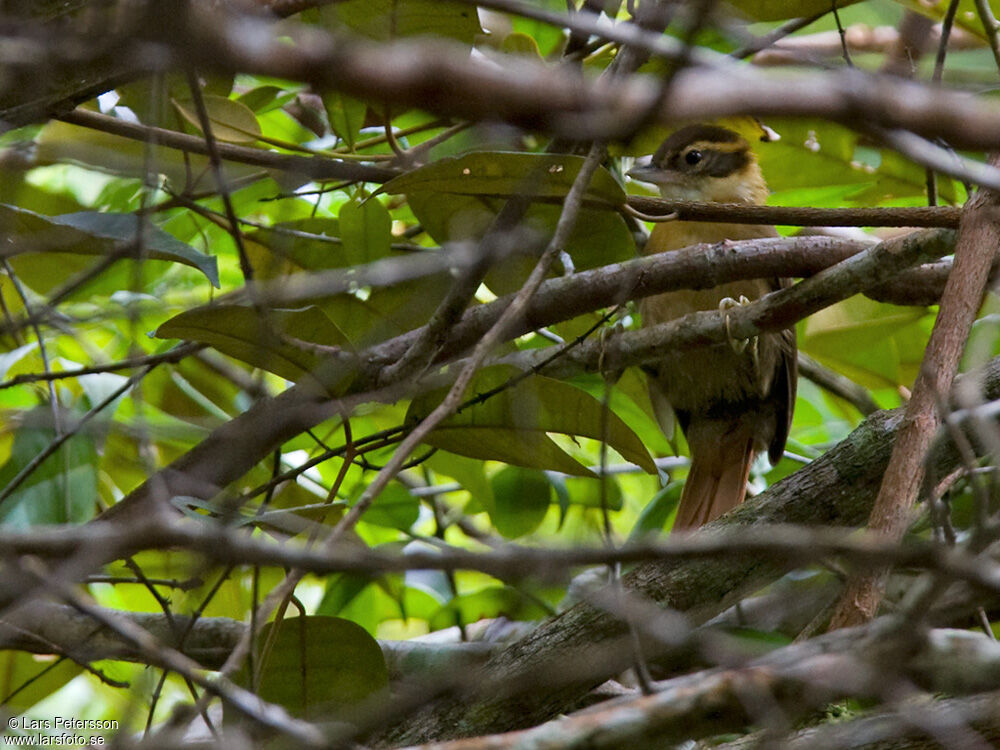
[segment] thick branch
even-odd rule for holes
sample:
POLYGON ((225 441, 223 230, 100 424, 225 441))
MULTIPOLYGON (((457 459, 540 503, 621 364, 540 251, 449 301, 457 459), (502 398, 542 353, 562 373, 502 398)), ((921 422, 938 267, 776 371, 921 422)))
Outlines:
MULTIPOLYGON (((376 739, 380 744, 393 745, 507 731, 540 723, 571 708, 579 698, 600 681, 631 665, 626 624, 611 615, 585 605, 578 605, 540 627, 490 660, 483 670, 478 694, 435 701, 405 723, 380 733, 376 739), (568 664, 595 666, 588 675, 567 675, 568 664), (537 687, 542 674, 552 679, 540 697, 537 687)), ((902 414, 899 410, 874 414, 842 442, 815 461, 706 528, 736 530, 776 523, 835 526, 857 526, 865 520, 874 502, 902 414)), ((777 579, 788 569, 753 554, 736 554, 718 560, 642 564, 626 576, 624 585, 661 605, 686 612, 693 623, 706 621, 751 591, 777 579)), ((984 398, 1000 397, 1000 362, 994 361, 982 377, 984 398)), ((954 453, 939 456, 938 472, 959 465, 954 453)))
MULTIPOLYGON (((669 542, 681 556, 712 554, 706 558, 682 561, 677 559, 642 564, 626 578, 626 586, 662 604, 688 612, 693 623, 707 620, 752 589, 777 578, 799 557, 759 553, 781 536, 765 529, 769 523, 857 526, 867 515, 877 490, 901 416, 898 411, 873 415, 843 442, 806 467, 714 524, 713 528, 738 534, 748 543, 753 540, 755 526, 763 532, 757 554, 749 545, 736 554, 732 542, 696 538, 669 542)), ((507 730, 545 720, 573 705, 590 687, 629 665, 629 648, 612 648, 626 633, 626 627, 613 616, 581 604, 538 628, 534 633, 490 660, 478 682, 483 693, 433 705, 404 731, 397 728, 391 739, 400 741, 507 730), (572 684, 546 684, 539 699, 539 675, 564 676, 566 664, 593 665, 596 671, 572 684), (495 685, 513 685, 526 675, 525 693, 505 697, 495 685), (470 711, 468 700, 478 701, 470 711)), ((343 560, 320 560, 289 557, 296 551, 289 546, 246 539, 231 549, 217 530, 197 524, 163 527, 158 533, 152 520, 145 525, 93 524, 80 528, 34 530, 5 536, 2 545, 11 554, 31 553, 48 557, 82 555, 91 560, 106 560, 147 545, 168 546, 181 543, 206 554, 249 562, 301 565, 322 571, 349 564, 353 556, 349 550, 343 560)), ((1000 360, 979 376, 985 398, 1000 398, 1000 360)), ((957 456, 942 451, 936 470, 945 473, 958 464, 957 456)), ((536 571, 559 556, 543 552, 538 557, 536 571)), ((822 549, 815 536, 800 547, 814 553, 822 549)), ((468 560, 452 560, 454 564, 482 568, 471 553, 468 560)), ((524 569, 491 567, 490 572, 501 574, 524 569)), ((433 559, 409 562, 433 567, 433 559)), ((588 562, 577 551, 573 563, 588 562)), ((405 556, 397 559, 398 566, 408 564, 405 556)))
MULTIPOLYGON (((0 649, 14 649, 37 654, 63 653, 81 662, 111 659, 144 663, 148 660, 132 643, 72 607, 43 601, 35 601, 0 619, 0 649)), ((247 625, 237 620, 221 617, 199 617, 191 628, 189 616, 174 614, 170 619, 161 613, 137 613, 106 610, 108 614, 127 619, 145 630, 158 641, 181 652, 208 670, 219 668, 246 631, 247 625), (178 633, 186 633, 182 642, 178 633)), ((384 641, 380 642, 392 678, 396 679, 428 669, 468 669, 484 661, 492 647, 485 643, 429 644, 416 641, 384 641)))
MULTIPOLYGON (((384 368, 399 359, 421 331, 417 330, 372 348, 358 357, 362 370, 357 372, 354 358, 332 358, 316 375, 273 399, 266 399, 216 430, 207 439, 137 489, 105 514, 106 519, 161 510, 173 495, 211 496, 239 477, 285 440, 366 398, 365 391, 377 383, 384 368), (354 395, 330 404, 327 393, 315 383, 340 384, 353 375, 354 395)), ((798 285, 729 315, 729 331, 737 337, 754 337, 765 327, 782 328, 823 307, 885 281, 909 266, 938 257, 948 251, 952 237, 951 230, 933 230, 889 241, 854 256, 798 285)), ((642 265, 619 264, 603 275, 585 274, 546 282, 529 306, 509 324, 505 336, 509 340, 542 326, 609 304, 677 288, 718 285, 718 271, 740 265, 746 273, 748 264, 736 260, 726 243, 713 247, 702 262, 686 265, 694 251, 663 254, 661 269, 677 261, 692 274, 680 282, 675 276, 671 284, 654 284, 642 265)), ((634 332, 608 343, 613 355, 605 360, 609 348, 583 345, 555 363, 556 367, 597 372, 607 360, 617 366, 649 362, 670 348, 718 343, 728 335, 719 315, 699 313, 674 323, 634 332)), ((473 347, 509 305, 509 298, 470 310, 453 330, 437 361, 447 361, 473 347)), ((838 242, 825 237, 831 247, 838 242)))
MULTIPOLYGON (((304 156, 221 142, 214 144, 220 158, 268 169, 276 169, 318 180, 352 180, 381 183, 390 180, 399 174, 398 170, 389 169, 368 164, 339 160, 323 156, 304 156)), ((158 145, 173 148, 188 153, 209 155, 209 147, 204 137, 185 134, 174 130, 143 125, 83 109, 78 109, 61 115, 59 119, 71 124, 92 129, 142 142, 154 142, 158 145)))
MULTIPOLYGON (((1000 105, 957 92, 868 74, 855 69, 786 75, 735 65, 681 71, 673 78, 668 96, 663 97, 656 77, 634 76, 625 81, 589 80, 572 71, 506 58, 503 67, 469 58, 467 48, 407 41, 385 44, 336 38, 315 28, 291 25, 277 26, 259 18, 233 17, 217 12, 180 14, 168 24, 151 25, 104 46, 92 45, 106 59, 115 59, 119 76, 147 69, 152 59, 178 69, 194 65, 200 69, 276 76, 309 83, 322 90, 336 89, 357 97, 392 101, 396 107, 413 107, 472 120, 497 120, 580 139, 609 139, 629 134, 622 131, 652 112, 658 121, 666 123, 742 114, 819 116, 856 126, 858 111, 882 128, 909 130, 927 138, 941 137, 957 147, 986 149, 1000 145, 1000 105)), ((45 116, 81 96, 76 90, 59 98, 26 85, 7 92, 0 117, 15 125, 45 116)), ((78 50, 87 49, 88 37, 77 39, 79 45, 67 44, 72 34, 50 40, 43 34, 18 33, 18 40, 58 65, 88 69, 78 50)), ((89 78, 80 84, 89 93, 100 87, 89 78)))
MULTIPOLYGON (((964 631, 932 631, 921 637, 903 632, 880 635, 877 628, 856 628, 793 644, 737 668, 708 670, 658 683, 653 695, 617 698, 580 713, 518 732, 422 745, 420 750, 487 750, 503 748, 582 747, 609 750, 641 747, 654 740, 658 745, 726 733, 760 721, 753 702, 746 697, 762 691, 774 698, 790 718, 845 697, 880 699, 889 691, 892 680, 913 679, 929 690, 967 693, 1000 687, 1000 645, 989 637, 964 631)), ((884 629, 889 622, 874 623, 884 629)))
MULTIPOLYGON (((940 422, 938 403, 942 394, 949 392, 971 328, 983 299, 992 263, 1000 243, 1000 195, 982 189, 967 204, 963 212, 955 253, 955 264, 944 291, 940 308, 906 412, 905 422, 896 444, 869 522, 871 529, 892 539, 901 539, 909 523, 909 515, 924 476, 925 456, 940 422)), ((850 580, 831 622, 831 627, 844 627, 859 624, 874 617, 883 594, 887 571, 876 570, 850 580)), ((993 158, 990 163, 1000 164, 1000 158, 993 158)))

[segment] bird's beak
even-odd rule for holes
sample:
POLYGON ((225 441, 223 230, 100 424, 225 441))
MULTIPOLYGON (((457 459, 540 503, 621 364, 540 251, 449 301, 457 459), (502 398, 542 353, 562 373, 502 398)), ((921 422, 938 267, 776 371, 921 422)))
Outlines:
POLYGON ((627 176, 635 180, 648 183, 654 185, 669 181, 669 176, 666 170, 661 169, 648 162, 640 164, 637 164, 631 169, 626 172, 627 176))

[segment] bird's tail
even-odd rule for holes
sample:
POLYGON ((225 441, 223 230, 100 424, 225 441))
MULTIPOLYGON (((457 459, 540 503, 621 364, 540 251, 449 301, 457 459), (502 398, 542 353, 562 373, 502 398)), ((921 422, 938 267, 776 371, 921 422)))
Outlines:
POLYGON ((722 420, 692 421, 687 432, 692 462, 681 497, 673 530, 697 528, 715 519, 739 505, 745 498, 750 466, 756 454, 752 428, 738 419, 736 424, 722 420))

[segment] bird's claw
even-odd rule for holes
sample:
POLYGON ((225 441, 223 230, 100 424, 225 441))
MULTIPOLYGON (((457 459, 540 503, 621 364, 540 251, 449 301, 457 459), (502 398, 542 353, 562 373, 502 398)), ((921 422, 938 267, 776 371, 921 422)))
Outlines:
POLYGON ((728 297, 722 298, 719 303, 719 311, 723 318, 726 330, 727 340, 734 351, 739 355, 749 351, 756 370, 759 362, 758 346, 758 337, 747 339, 736 339, 731 332, 728 311, 735 308, 750 304, 753 301, 744 295, 740 295, 739 299, 728 297))

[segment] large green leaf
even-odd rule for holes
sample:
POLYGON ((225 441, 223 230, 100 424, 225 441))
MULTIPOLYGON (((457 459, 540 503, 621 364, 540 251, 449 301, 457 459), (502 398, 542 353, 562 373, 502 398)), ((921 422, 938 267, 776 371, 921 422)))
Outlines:
MULTIPOLYGON (((453 193, 462 195, 503 196, 522 195, 552 198, 565 197, 585 160, 578 156, 509 152, 480 152, 443 159, 398 176, 384 185, 381 190, 390 194, 427 192, 453 193)), ((592 177, 584 198, 617 206, 624 203, 626 193, 610 173, 601 166, 592 177)))
POLYGON ((358 33, 380 41, 398 37, 431 35, 449 38, 470 44, 476 36, 483 33, 475 6, 451 0, 349 0, 324 6, 319 14, 323 23, 334 28, 345 26, 358 33))
POLYGON ((237 682, 246 687, 254 686, 257 693, 263 700, 281 705, 297 716, 328 720, 332 717, 346 717, 353 706, 384 689, 388 683, 388 673, 380 647, 373 637, 360 626, 348 620, 334 617, 310 616, 283 619, 267 653, 263 653, 263 645, 269 641, 276 623, 267 623, 262 629, 258 639, 255 680, 251 680, 246 668, 237 676, 237 682))
MULTIPOLYGON (((19 715, 66 684, 84 671, 83 667, 66 658, 58 659, 54 657, 48 659, 32 654, 8 650, 0 652, 0 685, 4 685, 0 697, 0 704, 7 715, 19 715)), ((10 737, 5 731, 5 740, 10 737)))
POLYGON ((391 248, 391 219, 388 211, 375 197, 364 201, 356 199, 349 201, 342 205, 339 212, 339 222, 345 255, 349 265, 368 263, 389 255, 391 248))
MULTIPOLYGON (((499 199, 431 192, 421 192, 408 195, 411 209, 429 235, 440 243, 481 238, 492 223, 502 204, 499 199)), ((584 270, 632 258, 635 254, 635 239, 621 216, 615 212, 592 209, 582 209, 566 242, 565 249, 572 259, 576 270, 584 270)), ((510 294, 520 288, 538 260, 536 256, 512 256, 490 270, 485 282, 496 295, 510 294)), ((537 232, 539 246, 551 239, 561 213, 559 205, 535 204, 529 207, 522 222, 523 226, 537 232)))
MULTIPOLYGON (((384 489, 363 516, 363 522, 371 524, 407 531, 416 521, 419 515, 419 500, 403 486, 398 484, 392 484, 384 489)), ((359 494, 363 488, 359 486, 359 494)))
POLYGON ((292 310, 267 310, 263 319, 253 306, 229 304, 201 307, 177 315, 160 326, 155 333, 158 338, 181 339, 205 343, 230 356, 293 381, 297 380, 314 371, 322 361, 322 356, 311 349, 282 338, 289 337, 310 343, 330 347, 350 347, 350 343, 337 326, 318 308, 313 306, 292 310))
MULTIPOLYGON (((791 193, 796 189, 829 191, 836 186, 856 185, 854 190, 841 191, 835 198, 842 202, 846 200, 863 204, 925 195, 925 173, 923 168, 891 151, 860 146, 858 135, 841 125, 814 120, 796 120, 775 118, 767 122, 781 135, 780 140, 754 145, 764 174, 772 191, 783 193, 781 202, 795 205, 816 204, 815 193, 791 193)), ((958 198, 953 181, 941 178, 938 191, 944 200, 953 202, 958 198)))
POLYGON ((927 333, 921 323, 929 315, 924 308, 902 307, 879 303, 858 295, 812 315, 800 326, 799 345, 804 352, 868 387, 881 387, 911 384, 923 355, 927 333))
MULTIPOLYGON (((16 253, 11 261, 13 267, 33 289, 40 292, 47 291, 56 279, 62 278, 63 274, 53 273, 52 253, 87 256, 108 255, 116 251, 121 244, 137 239, 140 226, 136 215, 92 212, 80 212, 49 217, 6 204, 0 204, 0 231, 9 239, 8 252, 16 253), (29 260, 37 254, 43 254, 41 266, 35 270, 36 263, 29 266, 29 260)), ((218 288, 219 284, 216 258, 200 252, 147 222, 144 231, 143 248, 148 258, 180 263, 198 269, 218 288)))
POLYGON ((487 509, 494 527, 505 538, 512 539, 531 533, 542 523, 552 498, 552 486, 543 471, 512 466, 508 466, 496 473, 491 479, 493 501, 487 509))
MULTIPOLYGON (((88 520, 93 514, 97 495, 97 450, 91 437, 84 432, 72 437, 37 467, 17 489, 0 506, 0 524, 21 528, 42 525, 78 523, 88 520)), ((52 428, 25 426, 15 432, 10 457, 0 469, 0 488, 4 487, 55 439, 56 435, 52 428)), ((49 409, 39 408, 25 416, 28 423, 50 419, 49 409)))
MULTIPOLYGON (((468 407, 444 421, 427 437, 427 443, 468 457, 497 460, 528 468, 549 469, 580 476, 592 476, 591 472, 557 446, 546 433, 552 432, 598 439, 604 439, 626 459, 653 473, 657 470, 642 442, 613 412, 605 412, 600 402, 585 392, 566 383, 535 375, 511 387, 506 387, 482 402, 468 407)), ((478 372, 466 392, 466 397, 487 393, 505 385, 520 372, 511 367, 497 366, 478 372)), ((409 421, 427 415, 446 393, 442 390, 414 398, 407 415, 409 421)))
POLYGON ((629 536, 629 542, 634 543, 642 541, 647 537, 654 537, 662 531, 668 519, 675 510, 679 504, 683 484, 679 482, 672 482, 655 494, 651 500, 646 504, 635 523, 629 536))
POLYGON ((328 91, 323 94, 322 98, 327 114, 331 129, 348 147, 353 150, 360 131, 364 125, 367 109, 367 104, 358 100, 335 91, 328 91))

